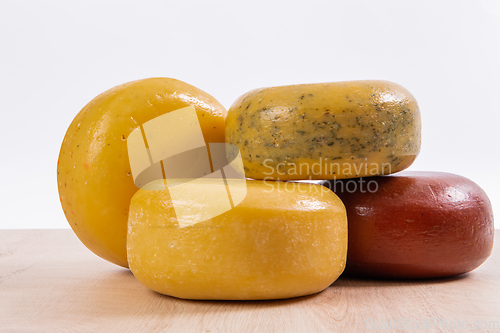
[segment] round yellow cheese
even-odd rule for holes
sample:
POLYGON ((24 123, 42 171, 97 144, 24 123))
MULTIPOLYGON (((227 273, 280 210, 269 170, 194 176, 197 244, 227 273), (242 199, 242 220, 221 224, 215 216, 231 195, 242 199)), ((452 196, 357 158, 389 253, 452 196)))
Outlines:
POLYGON ((127 83, 113 88, 101 94, 88 103, 76 116, 65 135, 60 151, 57 168, 57 177, 60 200, 66 217, 71 227, 82 242, 94 253, 107 260, 121 266, 128 267, 126 255, 126 231, 130 200, 138 189, 134 183, 127 150, 127 139, 130 133, 149 120, 184 107, 193 106, 196 111, 206 142, 224 142, 224 119, 227 112, 222 105, 210 95, 201 90, 181 81, 169 78, 152 78, 127 83))
POLYGON ((161 180, 138 191, 131 200, 127 242, 127 251, 130 268, 137 279, 145 286, 159 293, 186 299, 251 300, 291 298, 320 292, 334 282, 344 270, 347 250, 347 224, 345 206, 332 191, 315 184, 262 181, 248 181, 231 186, 231 193, 239 192, 247 194, 241 202, 234 202, 234 207, 217 216, 187 226, 179 224, 175 212, 191 210, 193 220, 198 216, 197 212, 220 208, 222 203, 205 201, 209 197, 225 189, 214 181, 206 180, 197 183, 197 192, 188 191, 174 202, 161 180))

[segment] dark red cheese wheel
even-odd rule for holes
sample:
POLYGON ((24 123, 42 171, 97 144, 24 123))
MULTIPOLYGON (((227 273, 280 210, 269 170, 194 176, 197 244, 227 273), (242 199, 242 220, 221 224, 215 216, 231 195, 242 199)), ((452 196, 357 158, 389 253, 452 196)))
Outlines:
POLYGON ((464 177, 452 174, 436 172, 403 172, 396 175, 332 181, 326 181, 322 184, 328 187, 338 195, 346 206, 348 219, 348 253, 345 273, 354 276, 381 278, 402 278, 406 279, 447 277, 468 272, 480 266, 488 257, 492 251, 494 230, 492 206, 485 192, 474 182, 464 177))

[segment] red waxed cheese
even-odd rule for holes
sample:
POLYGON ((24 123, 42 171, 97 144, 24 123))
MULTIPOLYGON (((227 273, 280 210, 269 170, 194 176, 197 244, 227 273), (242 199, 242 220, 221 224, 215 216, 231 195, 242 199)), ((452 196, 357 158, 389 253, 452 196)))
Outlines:
POLYGON ((448 173, 432 172, 403 172, 396 175, 332 181, 326 181, 322 184, 328 187, 338 195, 346 206, 348 219, 348 253, 345 273, 354 276, 381 278, 401 278, 406 279, 447 277, 468 272, 480 266, 492 252, 494 230, 492 206, 485 192, 474 182, 464 177, 448 173))

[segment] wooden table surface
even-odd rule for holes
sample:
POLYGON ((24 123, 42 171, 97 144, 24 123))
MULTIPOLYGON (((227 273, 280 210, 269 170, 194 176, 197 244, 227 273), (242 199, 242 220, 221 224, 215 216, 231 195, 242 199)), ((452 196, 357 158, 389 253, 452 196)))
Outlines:
MULTIPOLYGON (((498 245, 487 262, 473 272, 453 278, 422 281, 386 281, 348 278, 342 277, 326 290, 316 295, 285 300, 267 301, 188 301, 160 295, 143 287, 129 271, 102 260, 85 248, 70 230, 0 230, 0 332, 358 332, 383 331, 390 332, 427 331, 444 332, 470 329, 486 332, 500 332, 500 250, 498 245)), ((496 242, 500 241, 500 230, 496 230, 496 242)))

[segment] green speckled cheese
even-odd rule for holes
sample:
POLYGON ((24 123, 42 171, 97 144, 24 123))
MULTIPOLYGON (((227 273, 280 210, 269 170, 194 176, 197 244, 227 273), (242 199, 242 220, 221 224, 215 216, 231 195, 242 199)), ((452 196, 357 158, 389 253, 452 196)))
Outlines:
POLYGON ((336 179, 361 177, 388 174, 403 170, 412 163, 420 151, 421 135, 421 121, 418 105, 414 97, 404 88, 397 84, 386 81, 350 81, 345 82, 295 85, 258 89, 249 92, 236 100, 229 110, 226 122, 226 142, 235 144, 241 152, 247 177, 257 179, 291 180, 296 179, 336 179))

